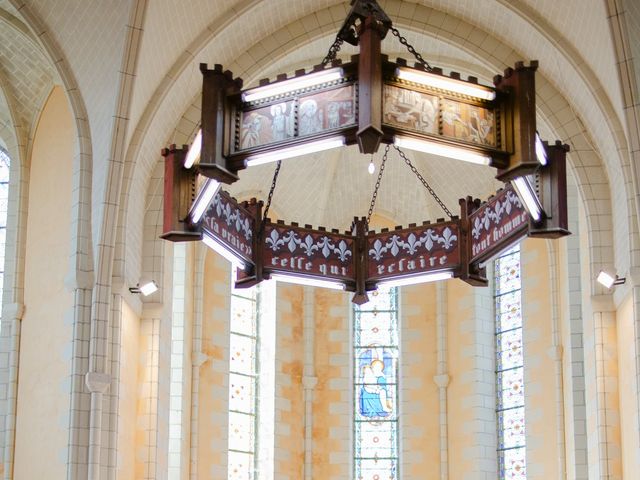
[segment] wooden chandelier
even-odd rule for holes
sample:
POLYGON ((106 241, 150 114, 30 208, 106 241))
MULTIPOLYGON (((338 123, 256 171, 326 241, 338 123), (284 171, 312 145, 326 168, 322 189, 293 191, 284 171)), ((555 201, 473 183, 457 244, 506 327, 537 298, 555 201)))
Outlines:
POLYGON ((418 63, 411 67, 401 58, 392 63, 381 51, 381 42, 389 31, 401 38, 375 0, 355 0, 327 59, 311 71, 298 70, 292 78, 280 74, 273 83, 263 79, 257 88, 242 90, 243 82, 217 64, 212 70, 202 63, 203 83, 201 133, 191 147, 164 149, 165 174, 163 238, 172 241, 201 240, 241 266, 236 285, 248 287, 272 277, 353 291, 355 303, 367 302, 367 293, 383 283, 402 284, 456 277, 474 285, 487 285, 483 264, 527 235, 553 239, 567 234, 566 175, 566 145, 541 143, 536 131, 535 100, 535 61, 527 65, 521 62, 494 78, 494 87, 480 85, 473 76, 463 81, 456 72, 446 76, 417 55, 418 63), (480 163, 496 169, 496 178, 508 184, 485 202, 469 198, 460 200, 460 216, 389 230, 369 231, 366 218, 355 218, 350 232, 264 219, 262 201, 238 202, 226 192, 217 190, 220 184, 238 181, 237 171, 257 164, 282 160, 307 153, 357 143, 362 154, 373 154, 384 144, 480 163), (344 40, 359 46, 360 53, 344 64, 333 58, 344 40))

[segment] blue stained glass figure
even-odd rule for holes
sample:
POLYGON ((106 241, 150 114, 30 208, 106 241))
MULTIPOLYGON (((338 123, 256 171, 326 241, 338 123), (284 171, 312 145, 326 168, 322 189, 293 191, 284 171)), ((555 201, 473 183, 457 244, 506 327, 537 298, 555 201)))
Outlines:
POLYGON ((361 307, 355 307, 354 312, 353 337, 354 345, 354 480, 396 480, 398 476, 398 429, 397 392, 398 332, 397 290, 392 288, 380 289, 371 295, 371 301, 361 307))
POLYGON ((369 348, 360 354, 358 363, 360 375, 359 410, 360 415, 367 418, 384 417, 390 416, 393 411, 393 401, 387 388, 387 377, 386 372, 391 372, 393 369, 393 360, 390 354, 382 348, 369 348))

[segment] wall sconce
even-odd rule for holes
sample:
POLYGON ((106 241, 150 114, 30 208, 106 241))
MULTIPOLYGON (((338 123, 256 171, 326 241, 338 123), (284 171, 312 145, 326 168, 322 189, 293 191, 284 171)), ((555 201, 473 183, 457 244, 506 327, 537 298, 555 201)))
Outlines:
POLYGON ((129 287, 129 291, 134 294, 142 294, 143 296, 147 296, 157 291, 158 290, 158 286, 155 281, 151 281, 142 283, 142 284, 138 283, 135 287, 129 287))
POLYGON ((606 272, 601 270, 597 277, 597 281, 606 288, 610 289, 614 286, 623 284, 626 282, 626 278, 624 277, 621 278, 616 275, 614 277, 606 272))

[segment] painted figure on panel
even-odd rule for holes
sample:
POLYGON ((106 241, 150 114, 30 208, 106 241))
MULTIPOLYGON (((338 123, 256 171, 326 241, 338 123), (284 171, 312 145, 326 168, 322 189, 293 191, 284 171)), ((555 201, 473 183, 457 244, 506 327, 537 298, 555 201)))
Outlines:
POLYGON ((240 149, 246 149, 274 142, 285 140, 294 136, 294 115, 293 102, 284 102, 245 112, 242 115, 242 122, 240 130, 240 149))
POLYGON ((277 141, 284 140, 291 136, 289 133, 289 120, 286 115, 287 107, 286 103, 273 105, 271 108, 272 122, 271 128, 272 130, 272 137, 273 141, 277 141))
POLYGON ((434 96, 385 84, 384 91, 384 122, 389 124, 407 128, 425 133, 437 133, 438 98, 434 96))
POLYGON ((444 135, 483 145, 495 146, 496 143, 494 126, 495 122, 495 115, 491 110, 484 108, 460 102, 449 100, 443 101, 443 133, 444 135))
POLYGON ((262 139, 266 136, 264 132, 268 127, 269 122, 268 118, 255 112, 250 112, 245 118, 242 127, 240 143, 242 148, 250 148, 265 143, 262 139))
POLYGON ((318 109, 318 105, 316 101, 312 99, 308 99, 303 101, 300 105, 299 132, 300 135, 306 135, 318 132, 322 130, 322 118, 321 120, 322 111, 318 109))
POLYGON ((392 397, 387 388, 387 376, 385 372, 386 368, 391 366, 391 357, 385 354, 381 348, 372 348, 365 351, 360 357, 360 377, 361 385, 359 395, 359 413, 364 417, 370 418, 390 416, 393 411, 393 404, 392 397))
POLYGON ((300 98, 299 117, 299 135, 302 136, 313 134, 318 132, 340 128, 355 123, 354 106, 354 88, 352 84, 348 86, 325 91, 312 95, 300 98))

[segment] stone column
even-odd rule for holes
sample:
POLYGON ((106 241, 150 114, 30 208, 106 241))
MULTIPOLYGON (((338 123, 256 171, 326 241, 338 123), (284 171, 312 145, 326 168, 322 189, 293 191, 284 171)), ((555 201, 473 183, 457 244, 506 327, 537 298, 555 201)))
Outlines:
POLYGON ((590 452, 588 467, 590 480, 599 479, 616 480, 622 478, 619 413, 616 314, 611 295, 591 297, 592 312, 585 312, 585 371, 588 443, 590 452))
POLYGON ((447 331, 447 319, 448 311, 447 304, 448 300, 446 283, 440 281, 436 286, 436 300, 437 304, 436 317, 437 357, 437 374, 434 378, 434 381, 438 387, 439 403, 439 422, 440 430, 439 434, 440 444, 440 480, 448 480, 449 476, 448 455, 448 431, 447 408, 447 388, 449 383, 448 366, 447 331))
POLYGON ((315 374, 315 318, 314 314, 315 304, 314 289, 310 287, 304 287, 303 312, 303 332, 304 352, 303 381, 304 396, 304 480, 313 480, 313 412, 314 390, 317 384, 318 380, 315 374))

